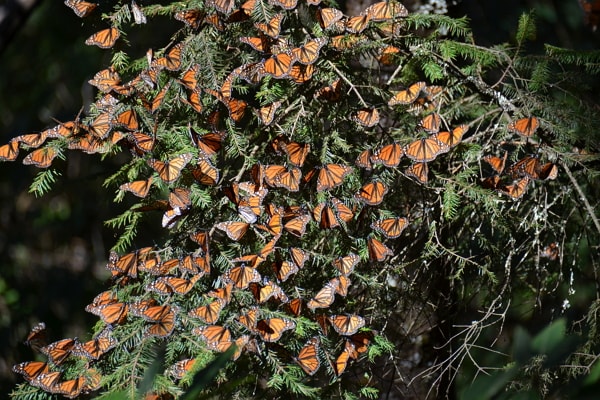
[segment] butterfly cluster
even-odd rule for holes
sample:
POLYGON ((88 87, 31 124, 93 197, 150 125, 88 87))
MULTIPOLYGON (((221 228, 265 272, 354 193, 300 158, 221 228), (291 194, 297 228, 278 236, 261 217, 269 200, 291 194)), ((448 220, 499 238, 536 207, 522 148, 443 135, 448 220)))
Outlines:
MULTIPOLYGON (((73 397, 99 388, 99 368, 113 351, 125 358, 141 343, 164 340, 183 345, 171 354, 165 374, 176 386, 207 352, 224 352, 235 345, 234 360, 244 355, 261 366, 274 354, 281 364, 297 365, 299 374, 342 376, 350 362, 365 358, 381 339, 368 323, 369 310, 348 300, 365 292, 365 277, 395 262, 416 214, 398 204, 400 187, 428 187, 432 170, 470 135, 470 124, 446 111, 450 88, 419 81, 394 82, 389 91, 379 82, 355 86, 354 66, 367 54, 378 69, 399 68, 406 51, 399 38, 406 27, 407 9, 395 0, 370 4, 359 16, 349 16, 316 0, 249 0, 240 4, 232 0, 210 0, 201 8, 187 8, 184 2, 169 9, 180 29, 168 45, 158 50, 149 49, 134 71, 114 65, 97 72, 89 82, 99 92, 86 117, 79 116, 38 133, 22 134, 0 148, 0 161, 14 161, 22 150, 32 150, 22 162, 46 169, 70 150, 106 154, 126 154, 129 162, 107 182, 118 189, 118 198, 135 202, 127 212, 137 215, 162 215, 160 225, 171 238, 168 246, 150 246, 123 253, 111 252, 107 266, 113 287, 97 295, 84 310, 99 317, 100 332, 88 343, 68 338, 41 352, 49 356, 49 363, 20 364, 14 367, 32 386, 73 397), (86 359, 89 374, 65 382, 53 367, 86 359), (369 46, 361 55, 355 50, 366 42, 369 46)), ((505 158, 484 157, 496 174, 483 184, 518 199, 525 189, 504 184, 504 176, 523 181, 551 179, 558 173, 555 164, 542 164, 535 155, 505 169, 505 158)), ((113 25, 92 35, 85 43, 109 50, 118 43, 122 27, 115 17, 113 25)), ((530 138, 539 126, 534 117, 509 124, 508 130, 530 138)), ((156 9, 132 3, 120 6, 140 24, 156 9)), ((65 2, 80 18, 92 14, 98 5, 79 0, 65 2)))

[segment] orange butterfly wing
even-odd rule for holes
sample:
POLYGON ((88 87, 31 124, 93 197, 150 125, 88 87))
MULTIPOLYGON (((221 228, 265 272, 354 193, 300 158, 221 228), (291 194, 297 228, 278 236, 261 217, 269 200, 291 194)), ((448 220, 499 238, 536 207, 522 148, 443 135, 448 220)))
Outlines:
POLYGON ((95 45, 101 48, 106 49, 113 47, 120 35, 119 29, 112 27, 100 31, 92 35, 86 39, 85 44, 88 45, 95 45))
POLYGON ((318 337, 312 337, 308 342, 300 351, 298 355, 295 360, 300 366, 304 371, 307 374, 311 376, 316 373, 320 366, 320 361, 318 355, 320 342, 318 337))
POLYGON ((388 187, 381 182, 371 182, 364 185, 359 191, 356 195, 357 199, 369 205, 377 205, 382 202, 384 197, 388 191, 388 187))

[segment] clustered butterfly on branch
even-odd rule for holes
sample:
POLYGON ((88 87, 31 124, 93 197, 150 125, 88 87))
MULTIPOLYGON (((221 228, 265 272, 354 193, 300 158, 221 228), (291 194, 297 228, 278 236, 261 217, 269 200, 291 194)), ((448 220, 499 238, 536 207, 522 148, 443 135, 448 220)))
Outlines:
MULTIPOLYGON (((129 209, 133 213, 161 211, 163 228, 170 229, 177 240, 170 248, 146 247, 121 255, 111 251, 107 268, 111 272, 113 288, 99 294, 85 310, 99 317, 104 327, 89 343, 70 338, 41 348, 49 363, 27 362, 14 367, 30 384, 48 392, 74 397, 100 388, 100 373, 110 374, 111 370, 93 368, 110 352, 131 353, 138 344, 157 339, 203 343, 204 350, 222 352, 236 345, 235 359, 245 354, 263 361, 266 351, 274 351, 282 361, 295 363, 310 377, 321 371, 340 377, 351 360, 358 360, 376 344, 377 336, 362 316, 345 305, 355 275, 376 267, 397 255, 394 243, 410 225, 411 218, 397 215, 395 179, 406 175, 411 184, 428 185, 430 164, 459 145, 470 129, 466 123, 450 128, 443 117, 445 87, 418 81, 390 93, 354 86, 348 69, 344 72, 327 60, 352 59, 354 46, 371 41, 378 45, 375 58, 382 66, 397 65, 399 56, 406 56, 399 39, 409 12, 399 2, 385 1, 373 4, 353 18, 316 0, 301 2, 294 0, 250 0, 238 5, 232 0, 210 0, 204 9, 171 9, 175 19, 184 23, 175 40, 161 52, 147 51, 147 66, 125 83, 114 65, 100 71, 88 82, 101 92, 87 119, 78 117, 39 133, 18 136, 0 148, 0 160, 15 161, 20 150, 33 149, 22 162, 46 169, 67 149, 110 154, 123 149, 132 154, 128 167, 137 173, 115 175, 122 195, 128 191, 140 201, 129 209), (221 80, 208 80, 200 47, 214 41, 240 52, 234 60, 221 53, 221 80), (61 365, 78 363, 87 359, 86 374, 63 381, 61 365), (400 136, 393 136, 390 124, 398 114, 418 120, 400 136), (210 207, 201 206, 200 195, 212 198, 210 207), (402 174, 399 167, 404 156, 411 161, 402 174), (358 137, 364 138, 359 147, 348 145, 358 137), (323 115, 323 109, 344 115, 323 115), (133 334, 127 324, 142 328, 133 334)), ((504 172, 505 159, 486 158, 499 176, 550 179, 557 174, 554 167, 523 159, 504 172)), ((177 383, 195 365, 200 347, 172 361, 165 374, 177 383)), ((85 43, 111 49, 120 37, 120 26, 111 26, 89 37, 85 43)), ((80 18, 93 13, 97 5, 79 0, 65 0, 80 18)), ((530 137, 535 117, 509 125, 509 130, 530 137)), ((512 188, 499 180, 487 186, 518 199, 525 188, 512 188)), ((138 14, 150 10, 136 5, 138 14)))

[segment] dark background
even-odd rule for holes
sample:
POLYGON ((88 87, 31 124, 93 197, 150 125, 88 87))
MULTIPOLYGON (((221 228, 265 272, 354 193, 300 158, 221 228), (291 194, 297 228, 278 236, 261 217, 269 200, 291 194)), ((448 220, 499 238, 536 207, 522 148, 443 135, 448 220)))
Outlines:
MULTIPOLYGON (((100 190, 103 180, 119 166, 100 161, 100 155, 86 156, 72 152, 66 161, 58 160, 53 164, 63 174, 49 193, 41 198, 36 198, 27 190, 39 169, 20 164, 21 156, 15 163, 2 163, 0 170, 0 394, 8 393, 19 379, 11 371, 11 365, 37 357, 22 343, 30 328, 41 320, 48 326, 49 341, 76 336, 87 340, 96 318, 83 310, 95 295, 107 287, 108 272, 104 268, 110 247, 114 244, 115 233, 104 227, 103 222, 125 209, 125 205, 111 203, 115 188, 100 190)), ((81 20, 59 1, 43 0, 0 54, 0 145, 18 135, 38 131, 75 118, 81 107, 93 101, 95 93, 87 82, 95 72, 110 65, 110 52, 84 45, 85 37, 105 27, 99 18, 81 20)), ((449 8, 449 14, 456 17, 466 15, 470 18, 475 40, 480 45, 488 46, 512 40, 519 16, 534 7, 539 23, 537 39, 527 50, 540 52, 544 42, 575 49, 597 50, 599 37, 591 24, 585 24, 585 16, 577 0, 513 1, 464 0, 449 8)), ((129 40, 139 46, 136 50, 141 56, 149 46, 149 40, 163 35, 154 25, 151 31, 140 30, 129 36, 129 40)), ((161 233, 143 224, 135 246, 151 245, 161 233)), ((165 31, 162 46, 168 39, 171 32, 165 31)), ((404 3, 412 10, 419 5, 404 3)))

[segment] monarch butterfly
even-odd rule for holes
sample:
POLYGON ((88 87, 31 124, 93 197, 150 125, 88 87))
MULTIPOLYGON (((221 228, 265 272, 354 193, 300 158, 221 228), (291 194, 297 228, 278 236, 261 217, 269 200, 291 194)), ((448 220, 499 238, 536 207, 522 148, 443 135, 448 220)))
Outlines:
POLYGON ((246 289, 251 282, 260 282, 262 277, 255 268, 243 264, 232 268, 227 271, 224 276, 224 280, 227 282, 231 282, 236 288, 241 289, 246 289))
POLYGON ((338 257, 332 262, 334 266, 342 275, 347 276, 353 272, 354 268, 360 261, 360 257, 354 253, 350 253, 349 255, 342 257, 338 257))
POLYGON ((262 23, 258 23, 260 22, 255 23, 255 27, 260 30, 264 34, 269 36, 274 39, 277 39, 279 36, 281 28, 281 23, 283 19, 283 14, 279 13, 270 18, 268 24, 262 23))
POLYGON ((411 85, 407 88, 394 94, 394 95, 388 102, 388 106, 393 106, 398 104, 402 104, 406 105, 415 102, 420 95, 422 91, 426 86, 425 82, 420 81, 411 85))
POLYGON ((357 199, 369 205, 377 205, 382 202, 384 197, 387 193, 389 189, 386 185, 381 182, 376 181, 365 184, 359 191, 356 195, 357 199))
POLYGON ((175 309, 169 305, 158 305, 156 306, 150 306, 142 311, 141 315, 144 319, 153 323, 147 327, 144 333, 144 337, 149 337, 153 336, 160 337, 167 337, 173 332, 175 325, 175 309))
POLYGON ((298 0, 269 0, 269 4, 278 6, 284 9, 289 10, 296 8, 298 0))
POLYGON ((380 241, 372 237, 368 238, 368 249, 369 257, 371 261, 378 261, 380 262, 385 260, 389 256, 393 256, 394 252, 390 249, 380 241))
POLYGON ((120 35, 119 29, 112 27, 100 31, 92 35, 86 39, 85 44, 88 45, 95 45, 103 49, 107 49, 113 47, 120 35))
POLYGON ((351 282, 348 277, 344 275, 340 275, 339 277, 334 278, 330 280, 330 283, 332 283, 332 285, 337 286, 336 291, 336 293, 343 297, 347 296, 349 286, 350 286, 351 282))
POLYGON ((184 153, 170 160, 165 162, 154 159, 148 159, 148 165, 156 171, 164 182, 168 184, 172 183, 179 178, 184 167, 191 161, 192 157, 192 153, 184 153))
POLYGON ((339 10, 335 8, 322 8, 317 10, 317 17, 322 28, 327 29, 343 18, 344 14, 339 10))
POLYGON ((182 360, 178 361, 174 364, 166 369, 165 374, 171 376, 177 380, 182 379, 193 367, 196 361, 195 357, 182 360))
POLYGON ((304 299, 298 298, 294 298, 289 301, 285 306, 285 310, 293 315, 297 317, 300 316, 302 310, 303 300, 304 299))
MULTIPOLYGON (((83 135, 73 139, 68 142, 68 148, 74 150, 80 150, 88 154, 103 153, 107 151, 106 142, 91 135, 83 135)), ((117 134, 116 130, 113 134, 117 134)))
POLYGON ((353 211, 349 208, 340 200, 332 196, 331 201, 332 205, 335 211, 335 216, 340 220, 346 223, 348 223, 353 219, 354 215, 353 211))
POLYGON ((450 149, 446 145, 433 138, 421 138, 407 145, 404 150, 406 156, 420 163, 432 161, 440 154, 447 152, 450 149))
POLYGON ((171 82, 169 82, 159 91, 152 101, 149 101, 142 97, 142 102, 145 108, 152 113, 156 112, 161 106, 163 102, 167 92, 169 90, 171 82))
POLYGON ((336 374, 339 376, 344 372, 350 359, 351 358, 356 359, 358 356, 353 344, 350 341, 346 340, 344 349, 341 354, 337 358, 334 367, 336 374))
POLYGON ((277 79, 286 78, 291 71, 292 65, 295 60, 291 53, 281 53, 274 55, 264 61, 263 66, 264 72, 272 76, 277 79))
POLYGON ((330 43, 333 48, 339 51, 349 50, 353 48, 361 42, 367 38, 363 35, 347 34, 345 35, 341 35, 332 37, 330 43))
POLYGON ((135 131, 139 128, 139 124, 137 119, 137 115, 133 109, 129 109, 121 113, 117 116, 115 120, 115 124, 122 126, 131 131, 135 131))
POLYGON ((268 36, 264 35, 260 35, 259 37, 240 37, 239 40, 243 43, 247 44, 253 48, 253 49, 262 53, 271 53, 271 46, 273 42, 272 38, 268 36))
POLYGON ((434 134, 440 131, 441 119, 440 115, 434 112, 426 116, 420 121, 419 125, 427 132, 431 134, 434 134))
POLYGON ((71 353, 75 346, 78 342, 77 339, 72 339, 63 339, 40 348, 40 352, 48 357, 48 358, 53 364, 58 365, 62 363, 71 353))
POLYGON ((176 225, 178 220, 184 215, 184 210, 180 208, 169 208, 164 212, 162 219, 162 228, 173 229, 176 225))
POLYGON ((307 224, 311 219, 310 215, 305 214, 294 218, 286 222, 283 226, 284 229, 294 235, 300 237, 304 235, 306 231, 307 224))
POLYGON ((291 80, 297 84, 301 84, 305 83, 311 79, 313 75, 316 70, 315 66, 313 64, 307 65, 296 64, 292 66, 292 67, 288 75, 291 80))
POLYGON ((13 140, 17 142, 22 143, 29 147, 36 148, 42 145, 47 139, 47 134, 45 130, 41 132, 22 135, 15 137, 13 140))
POLYGON ((152 176, 146 180, 142 180, 136 181, 131 182, 120 185, 120 190, 132 192, 136 196, 142 198, 146 197, 151 187, 153 179, 152 176))
POLYGON ((40 322, 34 326, 30 331, 24 343, 29 346, 34 350, 38 351, 42 347, 46 346, 47 344, 46 330, 46 326, 44 322, 40 322))
POLYGON ((113 276, 122 275, 126 275, 132 278, 137 278, 137 271, 138 263, 146 258, 152 249, 152 247, 146 247, 124 255, 120 257, 114 252, 110 252, 109 263, 106 267, 113 272, 113 276))
POLYGON ((326 101, 333 102, 340 101, 342 93, 341 88, 341 79, 338 78, 333 82, 331 84, 320 89, 315 92, 314 97, 317 99, 322 99, 326 101))
POLYGON ((514 132, 522 136, 527 137, 531 137, 535 133, 539 126, 539 121, 537 117, 533 117, 523 118, 516 121, 512 122, 508 125, 508 129, 510 132, 514 132))
POLYGON ((312 64, 318 59, 319 53, 321 49, 328 41, 326 37, 320 37, 309 41, 299 48, 295 48, 292 50, 292 54, 296 60, 300 63, 305 65, 312 64))
POLYGON ((365 9, 364 13, 370 16, 371 20, 375 22, 380 22, 387 21, 393 19, 397 17, 404 17, 408 16, 408 10, 400 3, 392 1, 383 1, 373 4, 365 9))
POLYGON ((540 253, 540 257, 547 258, 552 261, 557 260, 560 255, 560 250, 559 243, 557 242, 553 242, 546 246, 540 253))
POLYGON ((231 240, 237 241, 241 239, 247 231, 250 225, 250 224, 246 222, 230 221, 222 222, 215 225, 216 228, 224 231, 231 240))
POLYGON ((355 33, 361 33, 368 25, 371 19, 370 15, 367 13, 361 13, 361 15, 355 16, 348 19, 345 24, 345 27, 348 32, 355 33))
POLYGON ((184 295, 188 293, 194 286, 197 281, 203 276, 199 274, 197 274, 188 279, 173 276, 159 277, 158 279, 163 281, 166 285, 170 287, 173 292, 177 294, 184 295))
POLYGON ((317 308, 327 308, 334 302, 335 298, 335 294, 338 287, 339 283, 329 282, 307 303, 307 307, 313 311, 317 308))
POLYGON ((132 0, 131 5, 131 10, 134 17, 134 22, 137 24, 144 24, 148 21, 141 7, 133 0, 132 0))
POLYGON ((289 162, 293 165, 299 167, 303 166, 307 156, 310 152, 310 144, 306 143, 300 143, 292 141, 288 143, 282 143, 282 147, 288 157, 289 162))
POLYGON ((247 108, 247 104, 244 100, 236 99, 231 98, 231 99, 226 100, 225 104, 229 112, 230 118, 235 122, 239 122, 243 117, 247 108))
POLYGON ((118 341, 110 334, 111 330, 107 329, 101 332, 97 337, 84 343, 77 342, 72 352, 77 356, 85 357, 91 360, 98 360, 102 355, 106 353, 117 345, 118 341))
POLYGON ((518 181, 510 185, 505 185, 500 188, 501 193, 507 194, 509 196, 514 199, 518 199, 523 196, 529 183, 530 179, 529 177, 525 176, 518 181))
POLYGON ((191 9, 189 10, 180 11, 175 13, 174 18, 179 21, 180 21, 189 26, 193 29, 198 29, 203 22, 206 14, 202 11, 197 9, 191 9))
POLYGON ((361 152, 357 158, 355 162, 355 164, 359 167, 364 168, 368 170, 371 170, 373 166, 372 165, 372 160, 373 154, 371 150, 370 149, 366 149, 361 152))
POLYGON ((208 324, 214 324, 218 319, 222 310, 226 304, 225 300, 219 298, 215 298, 212 302, 207 305, 200 306, 190 311, 189 316, 201 319, 208 324))
POLYGON ((299 270, 298 266, 292 262, 284 261, 279 261, 272 264, 272 268, 275 273, 278 280, 284 282, 290 277, 298 272, 299 270))
POLYGON ((306 374, 311 376, 316 373, 320 366, 320 361, 318 357, 319 346, 320 342, 318 337, 312 337, 307 343, 300 351, 298 355, 294 360, 299 364, 306 374))
POLYGON ((258 110, 258 116, 260 120, 265 126, 269 126, 273 121, 275 117, 276 112, 281 105, 281 101, 277 101, 266 106, 262 107, 258 110))
POLYGON ((29 382, 41 375, 50 372, 49 366, 46 362, 32 361, 28 361, 17 364, 12 367, 12 371, 21 375, 29 382))
POLYGON ((468 131, 468 125, 461 125, 453 129, 451 133, 447 131, 436 133, 435 137, 438 141, 450 148, 454 147, 460 143, 464 134, 468 131))
POLYGON ((295 192, 299 190, 299 186, 301 175, 301 171, 299 168, 293 167, 288 170, 284 166, 282 169, 270 167, 281 167, 279 166, 268 166, 265 171, 265 182, 272 186, 278 187, 282 187, 290 191, 295 192))
POLYGON ((57 393, 56 387, 61 377, 62 373, 63 372, 57 371, 53 372, 49 372, 40 374, 29 382, 31 385, 37 387, 42 388, 44 391, 52 393, 57 393))
POLYGON ((353 171, 352 167, 340 164, 326 164, 321 167, 318 175, 317 182, 317 191, 320 192, 326 190, 330 190, 342 184, 345 177, 353 171))
POLYGON ((207 295, 209 297, 219 298, 224 300, 226 304, 230 302, 231 298, 231 293, 233 288, 233 284, 231 283, 227 283, 224 287, 210 291, 207 295))
POLYGON ((187 209, 191 204, 190 193, 191 195, 191 190, 187 188, 175 188, 170 191, 169 196, 169 203, 172 208, 187 209))
POLYGON ((500 177, 497 175, 495 175, 481 180, 481 184, 484 188, 491 189, 497 189, 500 182, 500 177))
POLYGON ((249 286, 251 292, 253 293, 254 297, 258 304, 261 304, 266 302, 270 299, 274 297, 281 301, 283 303, 287 303, 289 300, 283 291, 281 287, 272 281, 264 278, 262 283, 251 283, 249 286))
POLYGON ((399 48, 394 46, 388 45, 382 49, 381 53, 377 58, 380 63, 387 66, 392 65, 395 63, 397 54, 401 52, 399 48))
POLYGON ((105 139, 108 135, 113 126, 111 114, 109 112, 105 112, 98 115, 92 122, 92 123, 87 126, 89 133, 96 137, 100 139, 105 139))
POLYGON ((28 165, 34 165, 39 168, 46 168, 51 165, 53 160, 58 154, 57 150, 51 147, 48 147, 35 150, 26 156, 23 160, 23 164, 28 165))
POLYGON ((400 217, 398 218, 391 218, 375 221, 371 224, 371 228, 377 231, 382 233, 386 238, 392 239, 397 238, 401 235, 404 230, 408 225, 408 219, 404 217, 400 217))
POLYGON ((256 325, 256 329, 258 333, 264 341, 269 342, 273 342, 278 341, 284 332, 295 328, 296 324, 292 321, 288 319, 284 318, 269 318, 267 319, 259 320, 256 325))
POLYGON ((345 315, 333 315, 328 318, 329 321, 337 333, 343 336, 350 336, 354 334, 361 328, 365 325, 365 321, 363 317, 355 314, 347 314, 345 315))
POLYGON ((369 161, 373 163, 381 163, 388 167, 397 167, 399 164, 403 155, 404 155, 404 151, 401 145, 397 143, 392 143, 374 151, 369 161))
POLYGON ((106 303, 108 304, 95 305, 91 304, 85 307, 86 311, 98 316, 107 324, 122 324, 126 320, 129 307, 127 303, 117 302, 106 303))
POLYGON ((290 255, 294 264, 299 268, 303 268, 304 264, 308 259, 309 257, 309 253, 304 250, 299 248, 291 247, 289 250, 290 255))
POLYGON ((82 0, 65 0, 64 4, 71 8, 78 17, 82 18, 88 16, 99 4, 87 2, 82 0))
POLYGON ((222 13, 227 14, 229 14, 232 10, 235 4, 234 0, 210 0, 207 4, 213 5, 216 9, 222 13))
POLYGON ((206 156, 203 156, 199 158, 197 165, 192 170, 192 174, 197 182, 201 183, 201 184, 210 186, 214 185, 218 182, 219 178, 219 170, 214 166, 212 164, 206 156))
POLYGON ((414 163, 405 169, 405 175, 415 178, 422 183, 428 183, 428 177, 429 169, 427 163, 414 163))
POLYGON ((201 93, 200 89, 194 89, 196 90, 192 90, 188 91, 187 95, 187 99, 185 98, 181 98, 182 101, 187 104, 193 109, 197 112, 200 113, 202 112, 203 108, 200 97, 200 93, 201 93))
POLYGON ((482 158, 482 159, 490 165, 496 173, 501 174, 504 170, 508 154, 509 153, 505 151, 503 158, 498 157, 490 155, 488 155, 482 158))
POLYGON ((313 210, 313 216, 315 220, 319 223, 319 227, 323 229, 331 229, 341 226, 335 215, 333 209, 324 202, 317 205, 313 210))
POLYGON ((180 42, 171 48, 164 56, 153 61, 152 67, 165 68, 170 71, 178 71, 181 67, 181 54, 183 47, 183 43, 180 42))
POLYGON ((19 153, 19 142, 13 139, 7 144, 0 146, 0 161, 14 161, 17 157, 19 153))
POLYGON ((214 325, 208 325, 206 326, 197 327, 192 329, 192 333, 201 337, 202 340, 206 342, 208 348, 212 350, 221 351, 221 352, 225 351, 230 347, 231 343, 231 335, 230 330, 222 326, 214 325))
POLYGON ((378 124, 380 120, 379 113, 376 108, 371 109, 369 108, 363 108, 358 111, 353 117, 352 119, 360 125, 366 127, 372 127, 378 124))
POLYGON ((108 68, 100 71, 95 74, 93 78, 87 82, 96 87, 103 93, 108 93, 120 84, 121 78, 113 66, 108 68))
POLYGON ((542 166, 540 166, 538 173, 539 177, 537 178, 543 180, 547 179, 554 180, 558 175, 558 166, 552 163, 547 163, 542 166))

